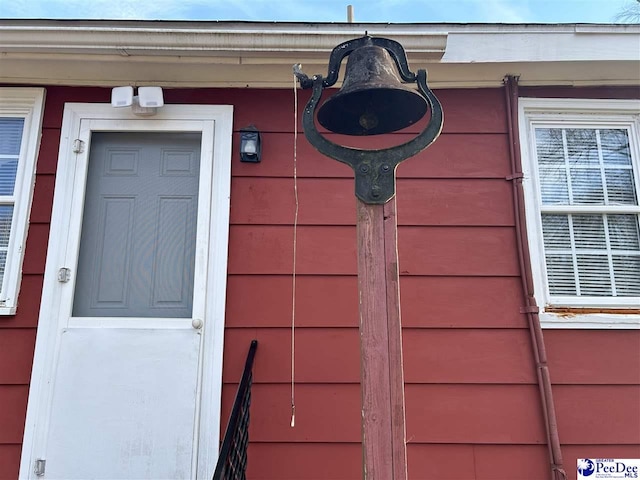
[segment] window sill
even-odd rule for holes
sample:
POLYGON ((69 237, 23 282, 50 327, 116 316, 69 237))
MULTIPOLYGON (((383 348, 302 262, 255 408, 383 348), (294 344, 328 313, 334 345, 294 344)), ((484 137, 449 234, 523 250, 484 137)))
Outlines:
POLYGON ((634 313, 625 313, 623 309, 620 313, 600 312, 602 313, 564 312, 541 312, 539 315, 542 328, 555 329, 640 329, 640 314, 634 313))
POLYGON ((4 316, 15 315, 16 313, 16 307, 14 306, 9 307, 5 306, 0 306, 0 316, 4 316))

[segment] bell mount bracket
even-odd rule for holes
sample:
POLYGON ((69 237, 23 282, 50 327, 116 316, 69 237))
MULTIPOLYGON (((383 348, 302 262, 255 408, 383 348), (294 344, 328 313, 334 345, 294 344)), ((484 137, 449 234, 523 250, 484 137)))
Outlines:
POLYGON ((317 74, 310 78, 300 70, 300 64, 293 65, 294 73, 303 89, 313 88, 312 95, 303 111, 303 127, 306 138, 318 151, 324 155, 351 166, 355 174, 355 195, 366 204, 384 204, 395 196, 395 187, 396 169, 399 163, 415 155, 432 144, 442 131, 443 119, 442 105, 427 85, 427 71, 420 68, 415 74, 409 70, 406 54, 401 44, 390 39, 366 36, 348 41, 335 47, 331 53, 327 78, 317 74), (432 116, 421 133, 408 142, 392 147, 375 150, 361 150, 336 144, 320 134, 315 125, 315 112, 321 97, 323 89, 333 86, 337 82, 341 61, 355 49, 369 45, 379 46, 387 50, 397 65, 401 78, 406 82, 417 82, 419 94, 427 101, 432 116))

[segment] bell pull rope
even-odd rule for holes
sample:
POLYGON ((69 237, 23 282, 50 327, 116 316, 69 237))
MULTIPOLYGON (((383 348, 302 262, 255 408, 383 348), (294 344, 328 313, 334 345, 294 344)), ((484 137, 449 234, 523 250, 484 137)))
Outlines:
POLYGON ((294 131, 293 154, 293 182, 295 206, 293 228, 293 262, 292 285, 292 304, 291 327, 291 422, 290 424, 291 428, 295 427, 295 327, 296 305, 296 270, 297 248, 297 231, 299 204, 297 182, 297 149, 298 127, 298 119, 297 114, 298 108, 297 85, 297 80, 294 73, 293 78, 294 108, 294 131))

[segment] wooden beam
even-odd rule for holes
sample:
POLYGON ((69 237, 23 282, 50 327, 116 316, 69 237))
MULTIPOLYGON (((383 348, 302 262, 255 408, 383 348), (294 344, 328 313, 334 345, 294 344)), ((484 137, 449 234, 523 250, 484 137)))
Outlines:
POLYGON ((394 197, 384 205, 373 205, 357 200, 359 302, 360 314, 361 364, 363 465, 363 480, 406 480, 407 476, 402 339, 399 294, 396 205, 394 197))

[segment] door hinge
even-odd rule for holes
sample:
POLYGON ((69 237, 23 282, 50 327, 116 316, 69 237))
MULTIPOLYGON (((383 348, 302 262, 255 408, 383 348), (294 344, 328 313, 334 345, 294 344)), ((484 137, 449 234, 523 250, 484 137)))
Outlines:
POLYGON ((45 474, 45 470, 46 460, 44 459, 36 459, 34 466, 34 472, 36 476, 42 476, 45 474))
POLYGON ((70 274, 70 269, 65 267, 59 268, 57 280, 62 283, 66 283, 70 280, 71 272, 70 274))
POLYGON ((79 139, 75 139, 73 142, 73 152, 76 153, 82 153, 84 150, 85 142, 79 139))

